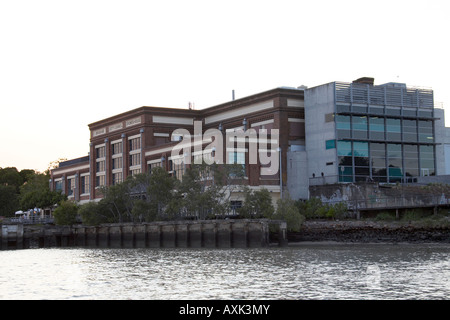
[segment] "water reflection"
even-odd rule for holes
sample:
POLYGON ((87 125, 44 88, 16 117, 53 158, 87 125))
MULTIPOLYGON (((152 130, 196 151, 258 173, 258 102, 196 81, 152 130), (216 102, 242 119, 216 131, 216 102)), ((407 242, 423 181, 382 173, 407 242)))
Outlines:
POLYGON ((239 249, 36 249, 0 252, 0 299, 448 299, 450 295, 450 245, 421 245, 359 244, 343 245, 303 244, 285 248, 239 249))

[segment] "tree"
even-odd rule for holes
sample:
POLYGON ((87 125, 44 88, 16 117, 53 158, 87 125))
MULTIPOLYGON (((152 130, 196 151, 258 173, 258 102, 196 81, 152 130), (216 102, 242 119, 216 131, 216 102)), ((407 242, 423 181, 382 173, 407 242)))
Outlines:
POLYGON ((80 216, 83 224, 88 225, 98 225, 102 223, 112 223, 117 222, 113 218, 111 213, 108 208, 108 205, 102 200, 98 202, 89 202, 82 205, 78 208, 78 213, 80 216))
POLYGON ((257 191, 252 191, 247 186, 244 190, 244 196, 245 198, 243 206, 239 210, 239 214, 247 218, 266 218, 271 219, 274 213, 274 209, 271 196, 268 190, 264 188, 257 191))
POLYGON ((0 185, 0 216, 10 217, 14 216, 14 213, 18 210, 19 206, 19 202, 18 195, 16 192, 16 188, 14 186, 4 185, 0 185))
POLYGON ((20 187, 20 205, 21 209, 25 210, 36 207, 41 208, 50 207, 64 200, 67 200, 67 196, 58 191, 51 191, 49 187, 49 176, 46 174, 36 173, 27 183, 20 187))
POLYGON ((14 167, 9 167, 5 168, 0 168, 0 185, 10 186, 15 188, 17 193, 19 191, 19 187, 23 184, 24 180, 17 169, 14 167))
POLYGON ((170 175, 162 167, 156 167, 152 169, 147 189, 147 195, 146 202, 140 201, 139 205, 142 209, 145 205, 145 216, 152 222, 154 219, 163 220, 171 219, 178 213, 179 203, 177 203, 179 196, 177 190, 180 182, 174 177, 170 175))
POLYGON ((201 163, 203 164, 193 164, 187 169, 179 186, 178 191, 181 209, 186 216, 204 219, 209 216, 214 217, 226 214, 229 210, 230 204, 229 200, 232 194, 241 188, 242 180, 244 173, 242 165, 222 165, 201 163))
POLYGON ((77 222, 76 217, 77 219, 78 208, 76 204, 74 202, 70 201, 62 201, 58 207, 57 207, 53 213, 55 225, 71 225, 76 223, 77 222))
POLYGON ((146 200, 146 191, 150 183, 149 179, 151 178, 146 174, 137 174, 139 175, 130 176, 124 181, 118 184, 103 188, 102 191, 104 198, 100 201, 110 212, 114 221, 118 222, 137 221, 142 222, 145 217, 139 211, 133 210, 137 200, 144 198, 146 200))
POLYGON ((291 199, 289 195, 286 195, 285 197, 277 201, 277 207, 274 218, 277 219, 286 221, 288 231, 292 231, 297 232, 299 231, 305 219, 304 215, 301 215, 295 201, 291 199))

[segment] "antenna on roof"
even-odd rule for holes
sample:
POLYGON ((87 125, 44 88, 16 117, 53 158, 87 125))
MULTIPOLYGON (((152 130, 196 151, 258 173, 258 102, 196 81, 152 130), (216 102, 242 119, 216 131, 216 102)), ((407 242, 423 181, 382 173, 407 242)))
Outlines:
POLYGON ((232 93, 232 99, 234 102, 235 98, 235 91, 233 88, 232 93))

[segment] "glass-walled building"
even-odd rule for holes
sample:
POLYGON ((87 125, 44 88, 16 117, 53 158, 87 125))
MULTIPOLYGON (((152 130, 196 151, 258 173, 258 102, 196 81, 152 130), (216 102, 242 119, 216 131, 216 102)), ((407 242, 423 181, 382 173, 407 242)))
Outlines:
POLYGON ((411 181, 414 177, 436 175, 435 127, 433 91, 429 89, 411 88, 399 83, 390 83, 374 86, 372 78, 362 78, 351 83, 335 82, 306 90, 305 96, 305 113, 306 121, 313 133, 308 135, 308 126, 306 132, 310 139, 306 142, 308 154, 319 156, 321 151, 325 161, 318 160, 317 166, 309 161, 311 176, 327 176, 326 183, 370 181, 393 183, 411 181), (320 135, 325 137, 325 147, 321 150, 320 135), (323 113, 325 117, 310 116, 315 112, 323 113), (320 128, 323 132, 319 134, 314 128, 320 128))

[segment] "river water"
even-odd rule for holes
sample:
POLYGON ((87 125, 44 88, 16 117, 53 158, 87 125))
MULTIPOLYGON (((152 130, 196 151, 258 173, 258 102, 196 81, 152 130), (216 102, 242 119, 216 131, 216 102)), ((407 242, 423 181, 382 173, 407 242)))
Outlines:
POLYGON ((105 249, 70 248, 33 249, 0 251, 0 299, 161 299, 165 300, 172 299, 334 299, 450 299, 450 244, 343 244, 301 243, 282 248, 274 247, 254 249, 105 249))

